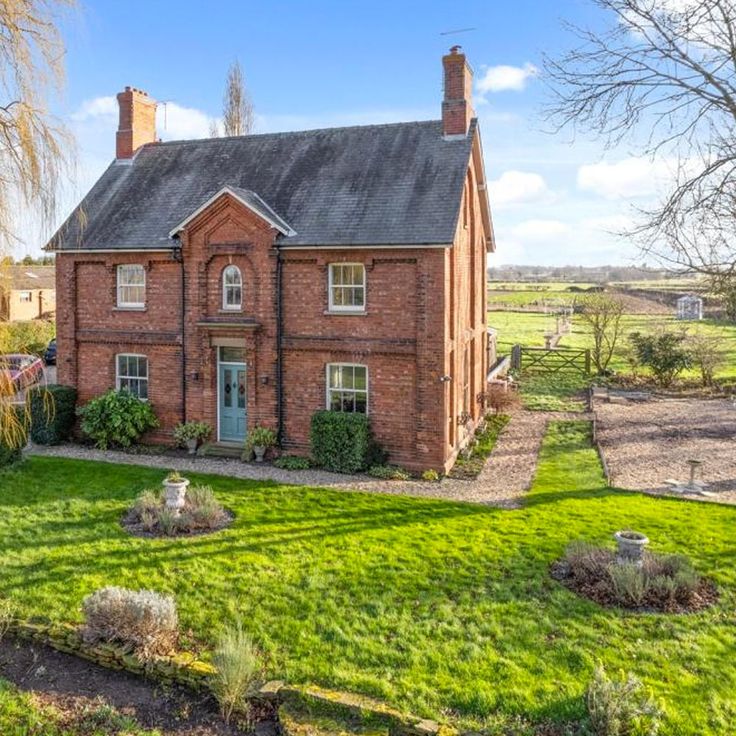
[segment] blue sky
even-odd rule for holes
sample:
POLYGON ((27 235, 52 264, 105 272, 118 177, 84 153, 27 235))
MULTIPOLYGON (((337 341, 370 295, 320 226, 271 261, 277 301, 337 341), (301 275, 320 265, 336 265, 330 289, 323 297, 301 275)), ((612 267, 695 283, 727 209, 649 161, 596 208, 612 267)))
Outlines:
POLYGON ((644 205, 652 195, 653 178, 650 164, 629 150, 605 151, 596 141, 549 135, 539 114, 545 91, 538 75, 541 52, 558 53, 572 41, 560 24, 563 18, 585 26, 601 26, 606 20, 589 0, 516 0, 512 3, 467 1, 462 4, 373 0, 369 3, 320 1, 302 2, 197 2, 89 0, 64 20, 63 30, 68 49, 66 90, 56 109, 77 135, 79 167, 63 205, 67 212, 113 158, 117 111, 114 95, 126 85, 142 88, 160 102, 159 133, 163 139, 206 136, 210 119, 220 116, 224 77, 231 60, 240 59, 257 113, 256 132, 438 118, 441 100, 441 57, 452 44, 461 43, 474 69, 476 82, 476 112, 480 118, 498 247, 495 262, 561 264, 630 263, 637 257, 636 249, 607 232, 630 222, 632 204, 644 205), (442 36, 440 32, 473 27, 471 32, 442 36))

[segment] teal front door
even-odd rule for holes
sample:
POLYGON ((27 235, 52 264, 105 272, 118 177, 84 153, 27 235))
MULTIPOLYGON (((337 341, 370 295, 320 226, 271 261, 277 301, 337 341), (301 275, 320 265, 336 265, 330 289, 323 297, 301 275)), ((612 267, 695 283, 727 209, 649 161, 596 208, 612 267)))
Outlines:
POLYGON ((219 363, 218 399, 219 409, 219 428, 218 437, 220 441, 231 442, 242 442, 245 438, 247 426, 246 365, 237 363, 219 363))

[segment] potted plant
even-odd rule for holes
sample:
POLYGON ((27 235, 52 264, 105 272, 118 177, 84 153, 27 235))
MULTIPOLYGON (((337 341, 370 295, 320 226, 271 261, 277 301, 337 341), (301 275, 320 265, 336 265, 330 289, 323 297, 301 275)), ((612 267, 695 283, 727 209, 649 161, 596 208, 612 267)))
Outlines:
POLYGON ((248 433, 246 441, 246 448, 251 448, 255 454, 256 462, 262 462, 264 458, 266 450, 276 444, 276 435, 274 431, 268 428, 256 426, 248 433))
POLYGON ((649 543, 649 539, 643 534, 638 532, 627 530, 621 530, 613 534, 618 546, 617 562, 622 563, 632 563, 641 566, 643 563, 643 555, 645 546, 649 543))
POLYGON ((207 422, 191 421, 178 424, 174 429, 173 434, 174 438, 178 445, 187 447, 189 454, 195 454, 200 443, 208 439, 212 432, 212 428, 207 422))
POLYGON ((184 506, 187 486, 189 485, 189 480, 180 475, 179 472, 171 471, 163 481, 163 485, 165 489, 165 497, 166 507, 178 514, 184 506))

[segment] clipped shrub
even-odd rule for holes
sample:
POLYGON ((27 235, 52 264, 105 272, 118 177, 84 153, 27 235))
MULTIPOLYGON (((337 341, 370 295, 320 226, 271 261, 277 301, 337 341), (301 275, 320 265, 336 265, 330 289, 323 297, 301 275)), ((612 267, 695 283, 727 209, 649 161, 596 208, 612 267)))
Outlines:
POLYGON ((317 465, 336 472, 355 473, 374 465, 384 465, 386 455, 373 439, 368 417, 364 414, 358 413, 336 412, 324 410, 316 412, 311 418, 310 439, 312 456, 317 465))
POLYGON ((423 480, 428 481, 439 481, 440 477, 439 473, 433 469, 428 469, 423 471, 421 476, 423 480))
POLYGON ((306 470, 310 468, 311 464, 308 458, 289 455, 284 455, 274 461, 273 465, 281 469, 290 470, 306 470))
POLYGON ((179 633, 176 605, 173 598, 150 590, 135 591, 112 586, 98 590, 84 599, 82 607, 85 619, 84 638, 91 642, 104 641, 117 643, 132 651, 141 659, 168 654, 176 647, 179 633))
POLYGON ((220 634, 212 658, 212 662, 216 670, 210 681, 211 689, 217 700, 224 719, 228 724, 234 711, 246 708, 245 696, 258 677, 260 669, 260 658, 252 640, 242 627, 239 621, 236 626, 228 626, 220 634))
POLYGON ((81 428, 83 433, 94 440, 97 447, 104 450, 112 446, 128 447, 141 437, 145 432, 158 426, 158 421, 150 403, 141 400, 126 391, 110 390, 76 410, 81 419, 81 428))
POLYGON ((29 390, 31 424, 30 435, 33 442, 40 445, 55 445, 70 438, 74 427, 77 392, 75 388, 61 385, 51 385, 46 387, 36 387, 29 390))
POLYGON ((379 479, 392 480, 409 480, 411 476, 409 472, 397 466, 389 465, 374 465, 369 468, 368 474, 379 479))
POLYGON ((662 718, 662 710, 645 689, 640 681, 630 674, 617 680, 610 679, 602 666, 597 666, 586 693, 586 702, 590 731, 595 736, 657 736, 662 718))
POLYGON ((14 447, 7 444, 0 437, 0 468, 8 467, 19 461, 22 457, 22 452, 20 447, 14 447))

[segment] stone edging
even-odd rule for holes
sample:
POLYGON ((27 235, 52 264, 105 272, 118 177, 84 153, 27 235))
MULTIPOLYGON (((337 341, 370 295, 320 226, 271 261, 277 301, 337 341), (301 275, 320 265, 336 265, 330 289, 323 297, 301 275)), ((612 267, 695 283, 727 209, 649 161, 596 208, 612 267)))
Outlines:
MULTIPOLYGON (((212 665, 196 658, 194 654, 184 652, 143 662, 134 655, 111 643, 89 643, 84 641, 78 625, 39 623, 16 620, 10 626, 10 632, 19 638, 44 644, 58 651, 77 656, 106 668, 126 671, 170 684, 180 684, 198 692, 210 690, 208 680, 216 671, 212 665)), ((384 703, 361 695, 325 689, 314 685, 288 685, 281 681, 270 681, 246 698, 253 702, 269 701, 277 705, 288 704, 312 714, 327 714, 360 720, 365 723, 386 725, 391 736, 457 736, 458 732, 447 725, 405 714, 384 703)))

